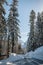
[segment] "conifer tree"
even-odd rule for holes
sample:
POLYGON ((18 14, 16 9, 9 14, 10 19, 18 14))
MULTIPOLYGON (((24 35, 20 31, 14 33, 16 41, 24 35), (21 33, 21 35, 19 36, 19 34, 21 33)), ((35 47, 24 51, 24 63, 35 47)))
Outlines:
POLYGON ((43 45, 42 41, 43 43, 43 11, 40 15, 40 13, 38 13, 36 25, 36 34, 35 32, 36 36, 36 41, 37 47, 38 47, 43 45))
POLYGON ((43 45, 43 11, 40 15, 40 13, 38 13, 36 25, 37 34, 36 39, 37 37, 37 45, 38 47, 43 45))
POLYGON ((40 45, 43 46, 43 11, 41 14, 41 29, 40 32, 41 30, 40 39, 40 45))
POLYGON ((35 17, 35 13, 33 9, 30 14, 30 31, 28 41, 30 42, 27 43, 28 47, 28 51, 30 51, 31 50, 35 48, 33 48, 34 46, 34 27, 35 17))
POLYGON ((35 41, 36 39, 37 48, 39 45, 39 39, 40 31, 41 19, 40 13, 38 12, 36 24, 35 36, 35 41))
POLYGON ((10 12, 8 18, 8 22, 9 30, 12 40, 12 52, 14 52, 14 45, 18 43, 18 37, 20 37, 19 33, 20 35, 19 26, 19 19, 16 17, 20 16, 18 14, 17 6, 18 0, 13 0, 10 8, 10 12))
POLYGON ((2 43, 1 43, 4 35, 6 34, 6 24, 5 13, 6 15, 5 11, 4 6, 3 6, 5 2, 7 4, 6 0, 0 0, 0 55, 1 57, 2 47, 2 43))

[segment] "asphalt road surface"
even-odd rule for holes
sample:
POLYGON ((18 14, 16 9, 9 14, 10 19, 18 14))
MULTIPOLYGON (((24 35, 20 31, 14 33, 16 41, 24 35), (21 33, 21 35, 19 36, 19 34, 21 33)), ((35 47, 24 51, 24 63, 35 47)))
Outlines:
POLYGON ((8 63, 6 64, 7 63, 0 64, 0 65, 43 65, 43 61, 42 60, 34 59, 35 58, 27 59, 25 58, 17 61, 13 61, 9 64, 8 63))

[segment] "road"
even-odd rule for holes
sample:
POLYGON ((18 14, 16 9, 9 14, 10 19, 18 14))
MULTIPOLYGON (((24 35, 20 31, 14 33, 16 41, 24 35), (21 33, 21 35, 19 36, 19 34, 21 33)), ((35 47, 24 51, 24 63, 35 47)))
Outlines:
POLYGON ((31 58, 28 59, 24 58, 24 59, 16 61, 12 61, 10 64, 6 63, 8 64, 5 63, 1 64, 0 65, 43 65, 43 61, 36 59, 32 58, 30 59, 31 58))

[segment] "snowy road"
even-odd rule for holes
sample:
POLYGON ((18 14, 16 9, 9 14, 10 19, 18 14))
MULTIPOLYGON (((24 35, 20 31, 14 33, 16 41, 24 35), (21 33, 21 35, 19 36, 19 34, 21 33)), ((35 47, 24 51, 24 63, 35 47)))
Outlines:
POLYGON ((5 59, 0 61, 0 65, 43 65, 43 46, 39 48, 34 51, 35 52, 31 51, 29 52, 24 55, 25 54, 19 54, 11 53, 9 57, 10 58, 5 59), (39 52, 39 50, 40 50, 40 51, 39 52), (39 59, 39 60, 38 61, 38 59, 39 59))
POLYGON ((33 59, 24 59, 14 62, 16 61, 13 61, 9 63, 10 62, 1 64, 0 65, 43 65, 43 61, 35 59, 31 58, 33 59))

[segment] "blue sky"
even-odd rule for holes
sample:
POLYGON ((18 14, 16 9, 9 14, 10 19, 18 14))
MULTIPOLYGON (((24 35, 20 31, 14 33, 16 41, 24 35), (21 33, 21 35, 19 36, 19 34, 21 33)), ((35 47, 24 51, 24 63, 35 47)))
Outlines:
MULTIPOLYGON (((21 38, 24 42, 27 40, 28 36, 27 35, 29 31, 30 27, 29 23, 29 19, 30 11, 33 9, 36 13, 39 12, 43 11, 43 0, 17 0, 19 1, 18 4, 18 9, 19 17, 18 17, 20 21, 20 26, 21 38)), ((9 7, 5 5, 6 13, 6 17, 8 16, 9 10, 8 12, 9 8, 9 7)), ((7 0, 9 3, 9 5, 12 1, 13 0, 7 0)))

